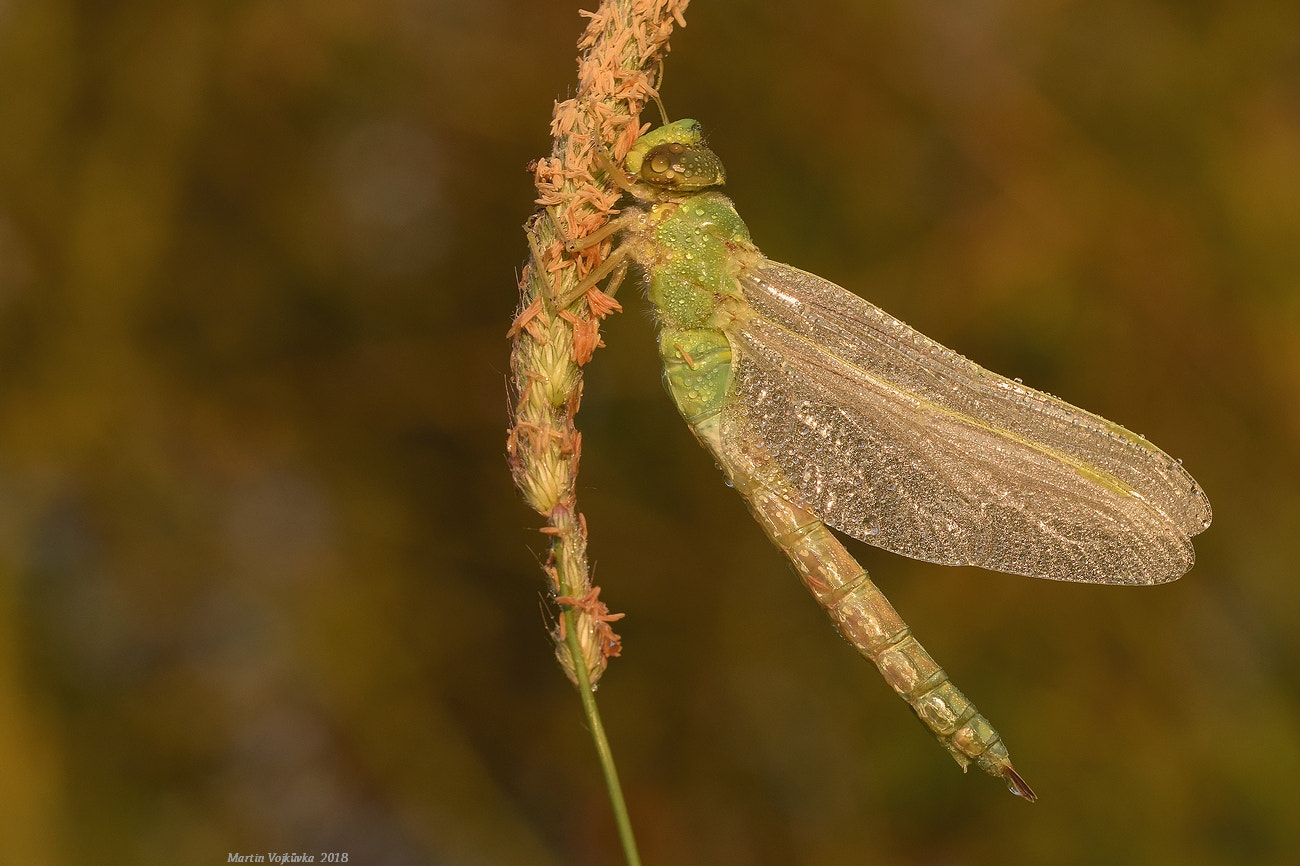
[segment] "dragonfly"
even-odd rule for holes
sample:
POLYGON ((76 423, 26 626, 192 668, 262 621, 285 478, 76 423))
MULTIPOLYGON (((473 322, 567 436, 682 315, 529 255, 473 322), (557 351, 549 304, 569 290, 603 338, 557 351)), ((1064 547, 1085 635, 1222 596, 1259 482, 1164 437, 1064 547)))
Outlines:
POLYGON ((718 191, 727 177, 696 120, 683 119, 658 127, 636 140, 619 167, 597 146, 595 160, 632 201, 601 229, 567 245, 571 253, 616 235, 618 243, 604 261, 556 303, 563 309, 604 279, 611 295, 633 262, 641 268, 655 316, 665 385, 679 412, 844 638, 874 665, 964 770, 971 764, 1004 781, 1011 792, 1032 802, 1037 795, 1016 771, 1000 735, 927 652, 895 609, 830 529, 912 559, 1059 580, 1111 585, 1153 585, 1176 579, 1193 567, 1193 537, 1211 525, 1212 513, 1206 494, 1181 464, 1141 436, 1057 398, 984 369, 832 282, 763 256, 731 200, 718 191))

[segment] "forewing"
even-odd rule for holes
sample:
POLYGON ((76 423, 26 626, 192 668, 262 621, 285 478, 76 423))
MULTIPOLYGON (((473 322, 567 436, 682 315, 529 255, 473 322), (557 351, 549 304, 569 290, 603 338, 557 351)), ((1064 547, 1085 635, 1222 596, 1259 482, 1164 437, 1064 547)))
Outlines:
POLYGON ((1171 580, 1186 572, 1195 560, 1190 538, 1208 526, 1212 515, 1204 494, 1180 464, 1139 436, 1090 413, 981 368, 836 285, 788 266, 766 261, 739 274, 742 292, 754 314, 727 329, 733 344, 735 397, 724 414, 724 441, 757 443, 773 459, 765 482, 788 493, 830 525, 864 541, 913 558, 1055 579, 1116 584, 1149 584, 1171 580))

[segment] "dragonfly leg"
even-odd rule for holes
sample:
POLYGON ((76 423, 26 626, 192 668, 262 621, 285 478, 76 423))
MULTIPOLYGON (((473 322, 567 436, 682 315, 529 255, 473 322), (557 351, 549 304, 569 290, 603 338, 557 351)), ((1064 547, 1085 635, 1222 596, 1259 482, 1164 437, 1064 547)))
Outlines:
MULTIPOLYGON (((564 310, 604 278, 611 276, 604 293, 613 298, 628 269, 628 257, 631 251, 625 244, 614 250, 608 258, 565 293, 559 295, 554 284, 547 280, 547 299, 558 309, 564 310)), ((621 229, 620 220, 614 220, 600 231, 576 242, 566 241, 566 248, 576 243, 575 249, 582 249, 621 229), (613 225, 612 231, 605 231, 613 225)), ((533 261, 545 262, 534 231, 527 230, 526 235, 533 261)), ((543 211, 547 215, 556 231, 563 239, 563 233, 548 208, 543 211)))
POLYGON ((593 157, 598 165, 618 187, 626 193, 639 197, 634 180, 629 179, 622 169, 618 167, 602 143, 597 139, 593 138, 593 157))
POLYGON ((580 238, 570 239, 558 219, 552 212, 550 208, 544 208, 543 212, 557 234, 564 244, 566 252, 572 254, 588 248, 618 232, 624 230, 639 220, 642 215, 638 212, 631 212, 625 213, 607 222, 597 230, 580 238))
POLYGON ((625 245, 616 248, 604 262, 590 272, 571 289, 553 300, 558 309, 565 309, 603 279, 612 274, 610 286, 605 292, 612 297, 626 274, 628 267, 627 257, 632 249, 625 245))

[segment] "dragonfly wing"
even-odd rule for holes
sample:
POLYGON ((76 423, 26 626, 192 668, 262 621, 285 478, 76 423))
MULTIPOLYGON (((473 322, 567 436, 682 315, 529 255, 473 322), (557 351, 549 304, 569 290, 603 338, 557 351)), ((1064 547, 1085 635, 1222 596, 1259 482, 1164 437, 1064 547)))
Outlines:
POLYGON ((1112 584, 1154 584, 1181 577, 1195 562, 1190 539, 1210 524, 1209 500, 1181 465, 1144 439, 1100 417, 981 368, 836 285, 795 268, 765 260, 739 274, 742 292, 752 311, 727 329, 734 348, 734 396, 724 414, 724 447, 764 451, 769 458, 766 482, 810 509, 824 522, 863 541, 913 558, 1055 579, 1112 584))

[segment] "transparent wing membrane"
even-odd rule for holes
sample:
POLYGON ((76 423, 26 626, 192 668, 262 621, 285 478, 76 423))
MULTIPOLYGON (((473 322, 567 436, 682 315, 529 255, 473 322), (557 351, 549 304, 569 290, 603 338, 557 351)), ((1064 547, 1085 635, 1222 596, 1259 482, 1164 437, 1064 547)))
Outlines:
POLYGON ((1055 579, 1112 584, 1151 584, 1172 580, 1189 570, 1195 558, 1190 539, 1210 524, 1207 497, 1177 462, 1144 439, 1104 419, 981 368, 836 285, 790 266, 765 261, 739 275, 742 291, 754 314, 727 329, 735 350, 733 398, 724 412, 724 442, 758 441, 773 458, 772 476, 764 482, 783 490, 830 525, 871 544, 918 559, 1055 579))

